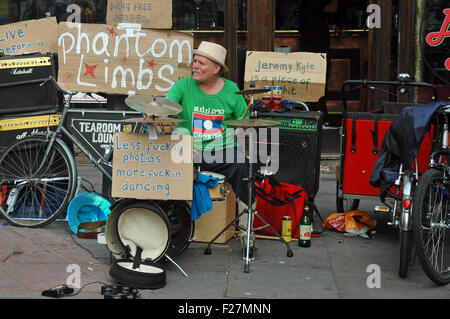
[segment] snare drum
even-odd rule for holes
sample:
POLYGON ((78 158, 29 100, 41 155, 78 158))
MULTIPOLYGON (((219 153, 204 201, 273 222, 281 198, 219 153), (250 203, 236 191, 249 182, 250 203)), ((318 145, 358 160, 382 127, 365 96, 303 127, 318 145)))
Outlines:
POLYGON ((206 171, 204 172, 200 172, 200 173, 218 178, 218 186, 214 188, 209 188, 209 190, 210 196, 212 201, 220 201, 225 200, 226 196, 226 195, 229 191, 226 188, 224 182, 225 184, 225 176, 214 172, 210 172, 206 171))

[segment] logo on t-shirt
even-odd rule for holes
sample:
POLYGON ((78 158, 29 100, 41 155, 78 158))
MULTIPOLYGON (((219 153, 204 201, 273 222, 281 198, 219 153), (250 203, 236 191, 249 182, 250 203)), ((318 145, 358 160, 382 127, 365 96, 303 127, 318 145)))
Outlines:
POLYGON ((225 130, 222 125, 224 119, 224 115, 208 115, 197 113, 193 113, 193 133, 210 134, 214 134, 221 133, 225 130))

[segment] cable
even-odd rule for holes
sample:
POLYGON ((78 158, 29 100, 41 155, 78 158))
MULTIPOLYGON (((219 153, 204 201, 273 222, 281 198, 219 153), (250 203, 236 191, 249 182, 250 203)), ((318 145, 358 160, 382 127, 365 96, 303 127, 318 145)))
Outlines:
MULTIPOLYGON (((83 179, 81 180, 88 183, 91 187, 91 192, 94 193, 98 194, 95 190, 95 188, 93 184, 93 183, 88 180, 84 178, 80 178, 83 179)), ((88 193, 89 192, 85 186, 81 184, 85 189, 88 193)))
POLYGON ((67 222, 65 227, 68 233, 70 233, 71 237, 71 238, 76 245, 90 253, 91 256, 95 259, 109 260, 111 257, 112 256, 106 257, 98 257, 94 256, 94 255, 90 250, 83 246, 78 242, 75 240, 74 235, 68 224, 67 222))
POLYGON ((104 282, 98 281, 92 281, 82 286, 78 291, 73 293, 73 288, 72 288, 65 284, 61 284, 53 287, 42 292, 41 295, 47 297, 59 298, 62 297, 72 297, 77 295, 81 293, 84 288, 90 285, 95 284, 102 284, 101 291, 100 290, 101 295, 104 295, 104 299, 135 299, 140 298, 139 290, 135 287, 120 284, 116 285, 112 285, 104 282))
POLYGON ((87 286, 93 284, 100 284, 108 286, 110 284, 98 281, 94 281, 92 282, 87 283, 81 287, 78 291, 72 294, 68 294, 64 296, 67 296, 72 297, 77 295, 87 286))

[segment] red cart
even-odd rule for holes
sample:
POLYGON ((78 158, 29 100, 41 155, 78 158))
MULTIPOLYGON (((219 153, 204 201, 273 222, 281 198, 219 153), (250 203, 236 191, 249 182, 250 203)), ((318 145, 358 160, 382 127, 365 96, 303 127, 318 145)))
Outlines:
MULTIPOLYGON (((340 163, 337 173, 337 187, 336 196, 337 212, 345 212, 357 209, 361 199, 379 199, 380 189, 369 184, 369 179, 374 165, 377 159, 383 138, 394 118, 401 112, 401 108, 408 105, 413 105, 417 103, 382 102, 381 109, 373 112, 348 112, 347 99, 349 92, 362 89, 371 90, 381 90, 397 97, 406 93, 411 96, 414 88, 423 87, 434 90, 434 96, 437 97, 437 89, 430 84, 422 82, 410 82, 408 75, 400 75, 398 81, 349 80, 344 82, 341 88, 343 103, 342 127, 340 129, 340 163)), ((422 144, 417 160, 419 174, 428 168, 428 158, 431 148, 431 139, 428 132, 422 144)))

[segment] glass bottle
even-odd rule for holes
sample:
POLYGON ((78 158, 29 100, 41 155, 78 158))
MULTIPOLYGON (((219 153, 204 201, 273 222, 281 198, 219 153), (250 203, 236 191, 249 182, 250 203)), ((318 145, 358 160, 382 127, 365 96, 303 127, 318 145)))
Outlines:
POLYGON ((312 224, 310 214, 310 207, 307 199, 305 199, 304 207, 302 216, 300 221, 299 230, 299 236, 298 245, 301 247, 310 247, 311 245, 312 224))

